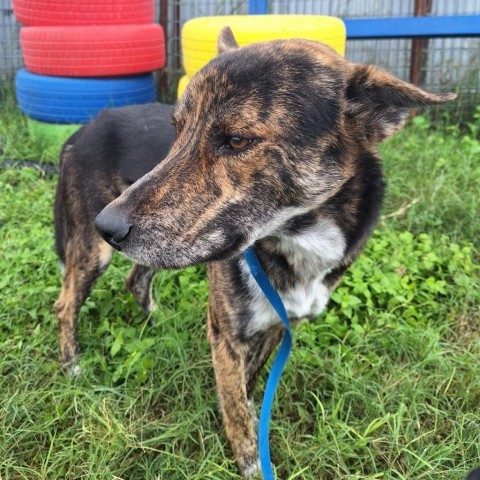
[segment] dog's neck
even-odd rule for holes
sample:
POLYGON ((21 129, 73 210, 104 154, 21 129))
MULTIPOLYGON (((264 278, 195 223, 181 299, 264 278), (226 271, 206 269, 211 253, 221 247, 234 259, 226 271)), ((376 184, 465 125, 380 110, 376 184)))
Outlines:
MULTIPOLYGON (((256 242, 254 247, 262 265, 273 286, 281 296, 290 319, 301 318, 319 314, 325 307, 332 289, 325 280, 327 275, 342 262, 346 248, 346 241, 340 228, 332 220, 325 218, 306 217, 297 219, 270 235, 256 242)), ((246 338, 260 331, 264 331, 274 324, 278 323, 279 319, 250 273, 245 260, 241 260, 240 268, 249 296, 248 317, 242 331, 246 338)))
MULTIPOLYGON (((379 161, 375 156, 365 154, 358 158, 356 164, 357 174, 344 184, 336 194, 319 205, 303 211, 299 208, 291 207, 277 216, 276 221, 263 226, 260 238, 254 244, 257 255, 269 279, 283 300, 290 319, 300 318, 318 315, 324 308, 331 293, 350 264, 362 249, 377 219, 383 193, 383 184, 379 161)), ((245 338, 267 329, 280 321, 252 277, 245 262, 241 260, 239 268, 241 283, 239 299, 245 303, 237 307, 245 320, 240 335, 245 338)))
POLYGON ((295 217, 290 222, 271 235, 257 242, 256 247, 261 260, 265 263, 265 268, 272 281, 280 291, 302 284, 307 285, 319 277, 323 277, 340 264, 344 256, 346 248, 346 241, 343 233, 333 220, 325 217, 318 217, 312 213, 311 215, 295 217))

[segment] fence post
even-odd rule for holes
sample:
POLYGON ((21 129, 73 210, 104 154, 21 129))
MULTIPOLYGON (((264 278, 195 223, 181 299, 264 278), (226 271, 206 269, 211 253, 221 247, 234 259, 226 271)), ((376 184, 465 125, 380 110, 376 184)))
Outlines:
POLYGON ((248 14, 252 15, 253 14, 263 14, 261 15, 267 14, 268 0, 249 0, 248 3, 248 14))
MULTIPOLYGON (((169 34, 168 27, 168 0, 160 0, 159 10, 160 15, 159 22, 163 28, 165 37, 165 47, 167 58, 168 59, 169 34)), ((162 95, 161 99, 163 103, 168 95, 168 82, 169 82, 167 70, 169 69, 167 64, 164 69, 160 73, 157 80, 157 91, 162 95)))
MULTIPOLYGON (((412 40, 412 44, 410 64, 410 82, 415 85, 420 86, 425 83, 425 66, 428 60, 428 46, 429 42, 428 38, 417 38, 412 40)), ((432 4, 433 0, 415 0, 414 4, 414 16, 424 16, 430 14, 432 10, 432 4)))

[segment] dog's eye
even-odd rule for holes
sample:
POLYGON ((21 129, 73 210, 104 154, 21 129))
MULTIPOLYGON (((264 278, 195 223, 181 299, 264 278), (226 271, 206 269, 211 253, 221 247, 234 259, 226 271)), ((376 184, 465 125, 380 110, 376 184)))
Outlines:
POLYGON ((249 145, 254 140, 246 137, 236 136, 228 136, 225 141, 227 148, 238 151, 239 150, 243 149, 249 145))

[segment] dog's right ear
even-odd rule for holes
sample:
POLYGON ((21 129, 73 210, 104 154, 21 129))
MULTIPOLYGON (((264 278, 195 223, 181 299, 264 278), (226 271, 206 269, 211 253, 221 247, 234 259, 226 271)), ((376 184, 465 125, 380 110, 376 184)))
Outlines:
POLYGON ((224 26, 221 30, 217 42, 217 51, 218 55, 225 53, 229 51, 234 50, 240 48, 234 37, 232 30, 228 26, 224 26))

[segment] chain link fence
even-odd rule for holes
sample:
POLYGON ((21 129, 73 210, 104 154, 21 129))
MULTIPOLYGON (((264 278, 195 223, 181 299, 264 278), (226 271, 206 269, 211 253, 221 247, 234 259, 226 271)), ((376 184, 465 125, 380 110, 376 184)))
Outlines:
MULTIPOLYGON (((450 104, 443 109, 435 109, 436 115, 448 115, 454 122, 468 119, 470 113, 480 102, 480 38, 435 38, 421 43, 423 61, 420 72, 421 86, 431 92, 456 91, 459 96, 458 101, 450 104)), ((189 19, 202 16, 247 14, 248 0, 156 0, 156 21, 163 24, 166 32, 168 65, 159 78, 159 89, 163 100, 174 101, 177 81, 183 73, 182 69, 180 32, 183 25, 189 19)), ((304 14, 331 15, 343 18, 381 17, 404 17, 414 15, 414 0, 269 0, 269 13, 280 14, 304 14)), ((413 41, 404 39, 386 40, 348 40, 346 55, 351 61, 375 64, 407 81, 411 80, 410 66, 413 41)), ((16 72, 23 65, 18 37, 19 27, 13 14, 10 0, 0 0, 0 83, 10 84, 16 72)), ((480 0, 430 0, 428 16, 480 14, 480 0)))

